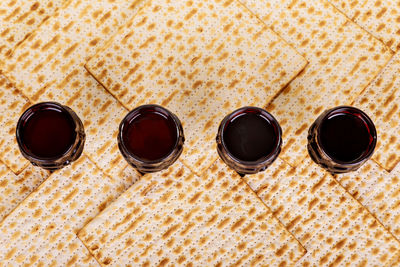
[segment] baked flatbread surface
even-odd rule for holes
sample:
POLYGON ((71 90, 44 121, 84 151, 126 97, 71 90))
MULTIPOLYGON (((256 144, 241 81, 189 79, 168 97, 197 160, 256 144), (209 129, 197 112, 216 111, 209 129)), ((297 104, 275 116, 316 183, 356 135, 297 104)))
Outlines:
POLYGON ((114 179, 106 175, 90 161, 87 157, 83 155, 69 166, 55 172, 48 178, 32 193, 15 208, 0 224, 0 264, 7 266, 18 264, 39 265, 49 265, 53 264, 57 266, 74 265, 74 266, 91 265, 96 263, 85 248, 76 237, 76 232, 80 229, 98 213, 131 185, 137 177, 120 175, 125 179, 118 177, 114 179))
POLYGON ((388 63, 385 67, 360 96, 354 101, 353 105, 365 111, 371 117, 376 127, 378 136, 376 150, 373 155, 373 159, 388 171, 393 169, 400 159, 400 114, 399 110, 400 100, 400 79, 399 75, 400 69, 400 52, 397 52, 388 63))
POLYGON ((288 83, 304 68, 306 61, 292 48, 261 22, 237 1, 172 1, 150 0, 143 8, 102 50, 87 63, 86 67, 115 97, 129 109, 145 104, 153 103, 165 106, 178 116, 182 122, 186 139, 181 159, 194 173, 201 174, 215 161, 215 138, 218 126, 225 115, 242 106, 251 105, 263 107, 288 83))
POLYGON ((0 127, 3 131, 0 137, 0 159, 3 162, 16 173, 21 172, 28 163, 19 152, 15 138, 15 126, 19 117, 24 109, 29 106, 28 100, 11 83, 2 73, 3 64, 7 61, 16 47, 20 44, 42 23, 57 11, 67 1, 61 0, 56 0, 52 1, 46 0, 27 1, 21 0, 6 0, 0 2, 0 93, 1 109, 3 113, 0 120, 0 127))
POLYGON ((338 0, 328 0, 337 8, 345 14, 351 19, 373 35, 382 41, 394 51, 398 51, 400 47, 400 38, 399 34, 400 26, 400 6, 397 1, 385 0, 358 0, 354 1, 338 0))
MULTIPOLYGON (((170 25, 159 25, 160 21, 128 19, 140 9, 141 2, 129 3, 122 1, 107 4, 85 1, 66 1, 65 6, 22 43, 16 42, 0 51, 9 55, 6 73, 30 99, 32 103, 44 100, 56 100, 69 105, 82 117, 89 134, 85 154, 103 170, 114 177, 131 177, 115 197, 137 179, 137 175, 122 159, 115 144, 116 126, 128 110, 150 99, 167 106, 176 113, 186 107, 201 106, 199 114, 179 114, 187 128, 213 142, 216 127, 224 115, 245 103, 263 106, 262 101, 271 100, 280 90, 305 64, 305 60, 268 29, 256 22, 255 18, 238 5, 247 24, 241 25, 239 19, 223 15, 237 3, 229 1, 223 12, 216 12, 217 18, 224 25, 222 33, 210 26, 214 20, 201 13, 207 1, 192 14, 194 7, 190 6, 178 11, 190 20, 204 16, 206 26, 193 28, 195 38, 208 29, 219 38, 201 40, 186 38, 189 32, 178 34, 184 27, 178 20, 173 20, 170 25), (86 67, 121 101, 125 108, 114 99, 83 70, 83 63, 97 53, 86 67), (174 33, 162 42, 171 46, 164 51, 160 49, 156 39, 168 37, 163 33, 152 40, 152 34, 169 28, 174 33), (128 25, 106 44, 107 38, 128 21, 128 25), (194 70, 173 78, 171 73, 184 68, 194 70), (212 110, 220 110, 222 105, 221 119, 216 115, 207 120, 212 110), (209 40, 211 53, 203 53, 209 48, 195 45, 209 40), (235 71, 235 67, 248 70, 244 79, 235 71), (146 56, 132 53, 132 47, 146 51, 146 56), (179 56, 167 52, 178 50, 181 43, 184 48, 179 56), (268 88, 258 81, 270 81, 274 86, 268 88), (149 75, 137 80, 139 70, 149 75), (235 35, 236 28, 240 34, 247 29, 246 37, 235 35), (132 32, 142 34, 140 39, 128 34, 132 32), (57 40, 47 50, 41 51, 53 40, 57 40), (198 124, 202 119, 215 126, 198 124), (201 72, 201 66, 209 66, 207 72, 201 72), (15 45, 19 45, 14 53, 10 53, 15 45), (268 42, 268 53, 262 54, 265 50, 268 42), (213 76, 217 77, 212 81, 206 79, 213 76), (148 81, 142 88, 137 85, 148 81), (244 43, 251 49, 243 49, 244 43), (149 80, 157 78, 157 84, 149 80), (122 55, 129 55, 127 60, 122 55)), ((310 63, 302 74, 281 94, 268 107, 283 125, 288 141, 282 157, 288 162, 299 167, 294 171, 284 162, 275 163, 269 171, 246 180, 289 230, 304 244, 309 253, 297 264, 359 263, 381 265, 389 264, 396 257, 398 244, 382 226, 339 186, 309 161, 301 162, 305 146, 298 146, 308 128, 299 122, 305 119, 311 123, 323 110, 334 105, 351 103, 386 63, 391 54, 382 44, 347 19, 324 1, 278 1, 244 2, 252 11, 296 48, 310 63), (274 172, 286 173, 275 181, 274 172), (319 215, 326 220, 321 223, 319 215)), ((38 195, 45 192, 40 187, 12 213, 0 227, 2 233, 0 240, 5 244, 2 263, 17 262, 32 264, 43 262, 61 264, 91 265, 95 263, 74 233, 84 225, 73 219, 61 232, 52 230, 51 220, 56 220, 46 207, 38 217, 32 216, 41 209, 30 208, 31 202, 51 201, 38 195), (40 247, 39 243, 57 245, 58 252, 48 252, 49 246, 40 247), (13 241, 30 248, 28 252, 17 250, 13 241), (42 228, 30 228, 29 216, 42 228)), ((356 102, 377 120, 378 132, 384 134, 374 159, 390 171, 397 163, 397 95, 395 74, 397 70, 397 54, 382 73, 356 102), (373 104, 383 107, 383 115, 373 108, 373 104), (372 96, 382 96, 377 103, 371 103, 372 96)), ((397 168, 389 175, 371 162, 356 174, 337 179, 394 234, 398 237, 397 194, 397 168), (391 194, 382 198, 385 190, 391 194)), ((214 148, 205 149, 191 139, 186 144, 194 153, 183 162, 199 173, 204 172, 215 159, 214 148), (210 158, 197 156, 209 153, 210 158)), ((11 110, 16 119, 29 102, 6 80, 6 90, 2 93, 4 110, 11 110)), ((0 136, 5 153, 0 151, 0 158, 15 172, 23 171, 26 164, 8 137, 0 136)), ((283 230, 289 248, 285 248, 281 257, 277 257, 273 243, 263 244, 271 252, 270 265, 288 259, 295 261, 302 250, 283 230)), ((43 187, 52 187, 55 206, 49 205, 54 210, 67 207, 57 196, 72 174, 64 171, 44 183, 43 187)), ((84 156, 86 163, 77 162, 87 180, 99 178, 101 172, 84 156)), ((22 200, 33 188, 25 185, 20 187, 5 187, 4 190, 24 193, 17 197, 22 200)), ((96 201, 87 211, 89 221, 105 205, 96 201)), ((40 182, 28 166, 18 177, 32 177, 34 187, 40 182)), ((106 252, 96 257, 108 260, 104 255, 114 255, 113 241, 108 241, 111 247, 100 247, 106 252)), ((170 249, 177 247, 176 243, 150 237, 170 249)), ((7 185, 15 176, 3 165, 6 180, 7 185)), ((71 218, 75 218, 78 206, 71 201, 71 218)), ((12 130, 12 122, 4 120, 2 127, 12 130)), ((121 198, 113 206, 120 208, 126 202, 121 198)), ((243 263, 258 259, 253 252, 243 263)), ((91 223, 108 221, 100 216, 91 223)), ((125 258, 130 248, 125 248, 120 255, 125 258)), ((124 238, 141 233, 125 232, 124 238)), ((198 250, 192 255, 204 259, 198 250)), ((222 251, 218 256, 225 257, 230 253, 222 251)), ((274 227, 278 227, 275 219, 270 219, 274 227)), ((198 223, 198 213, 191 221, 198 223)), ((21 8, 26 8, 28 2, 21 3, 21 8)), ((159 10, 152 10, 157 19, 159 10)), ((99 198, 106 198, 103 193, 98 193, 99 198)), ((55 12, 59 7, 45 10, 55 12)), ((26 17, 40 15, 33 12, 26 17)), ((95 189, 99 185, 89 182, 95 189)), ((212 242, 206 240, 203 247, 212 242)), ((141 18, 147 17, 144 10, 141 18)), ((178 3, 167 3, 172 7, 178 3)), ((189 171, 181 164, 189 176, 189 171)), ((265 209, 257 206, 257 211, 265 209)))
POLYGON ((400 251, 399 241, 355 199, 328 173, 308 158, 295 168, 290 167, 287 163, 279 159, 264 172, 254 175, 247 175, 243 178, 269 208, 270 207, 273 213, 307 250, 307 254, 295 265, 300 266, 313 266, 346 265, 357 266, 361 265, 372 266, 388 266, 398 258, 400 251))
POLYGON ((400 163, 389 173, 383 168, 371 160, 363 166, 357 171, 352 173, 337 175, 335 177, 346 189, 351 194, 375 216, 399 241, 400 239, 400 214, 399 210, 400 198, 400 163))
POLYGON ((18 147, 15 135, 16 126, 19 118, 25 109, 29 107, 30 104, 27 98, 20 93, 2 74, 0 70, 0 107, 2 111, 2 115, 0 117, 0 129, 2 129, 2 133, 0 136, 0 160, 10 168, 15 173, 19 173, 28 165, 28 161, 21 154, 18 147))
POLYGON ((116 265, 120 264, 141 265, 176 264, 181 266, 189 264, 202 266, 211 265, 228 266, 234 264, 245 266, 254 265, 292 265, 306 252, 299 243, 293 238, 236 173, 228 169, 222 161, 218 160, 199 178, 184 165, 178 161, 167 170, 157 173, 145 175, 104 211, 80 231, 78 235, 96 258, 103 265, 116 265))
POLYGON ((33 103, 41 101, 56 101, 69 106, 76 112, 83 122, 86 134, 86 141, 84 151, 102 170, 113 176, 118 175, 119 171, 125 168, 127 164, 119 152, 116 139, 119 123, 128 111, 87 73, 83 67, 84 63, 99 50, 111 36, 139 10, 143 1, 106 1, 70 0, 57 10, 53 16, 45 21, 23 42, 15 49, 4 65, 4 73, 15 85, 33 103))
POLYGON ((37 0, 33 1, 17 0, 5 0, 0 2, 0 70, 1 68, 1 64, 5 62, 7 57, 11 54, 15 47, 26 39, 43 21, 47 19, 68 0, 37 0))
POLYGON ((369 84, 391 58, 392 52, 386 46, 356 24, 351 21, 328 2, 324 0, 307 1, 277 0, 243 0, 242 2, 268 26, 270 27, 286 40, 306 58, 309 62, 304 71, 291 82, 288 87, 266 107, 280 122, 283 132, 283 144, 281 158, 293 166, 300 164, 307 154, 307 133, 310 126, 324 110, 340 105, 349 105, 369 84))

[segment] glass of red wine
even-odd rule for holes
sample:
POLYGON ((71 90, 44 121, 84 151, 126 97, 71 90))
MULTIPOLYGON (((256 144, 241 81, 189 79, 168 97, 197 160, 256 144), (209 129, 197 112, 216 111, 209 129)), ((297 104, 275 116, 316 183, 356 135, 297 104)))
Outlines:
POLYGON ((334 174, 339 173, 343 173, 357 170, 361 166, 372 156, 377 142, 377 135, 375 126, 371 119, 362 110, 349 106, 339 106, 325 111, 319 116, 309 129, 308 138, 308 150, 311 157, 317 164, 334 174))
POLYGON ((55 102, 43 102, 34 105, 27 109, 21 116, 17 124, 16 131, 16 138, 22 155, 34 165, 51 171, 62 168, 79 158, 83 150, 85 139, 85 134, 83 124, 75 112, 68 107, 55 102))
POLYGON ((262 108, 246 106, 236 110, 224 118, 219 126, 218 133, 216 138, 218 154, 224 162, 242 176, 246 174, 252 174, 263 171, 275 161, 281 151, 282 137, 282 131, 280 126, 276 119, 269 113, 262 108))
POLYGON ((169 167, 178 159, 182 152, 184 141, 184 135, 182 125, 177 116, 161 106, 150 104, 140 106, 129 112, 120 124, 119 128, 118 141, 119 148, 123 156, 129 164, 142 173, 156 172, 169 167))

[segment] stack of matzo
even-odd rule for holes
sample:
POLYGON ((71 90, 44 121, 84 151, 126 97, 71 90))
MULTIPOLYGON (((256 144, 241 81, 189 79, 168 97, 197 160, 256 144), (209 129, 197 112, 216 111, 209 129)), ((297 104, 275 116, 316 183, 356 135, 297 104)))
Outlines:
POLYGON ((10 170, 6 165, 0 163, 0 222, 24 199, 37 187, 49 176, 48 172, 36 167, 31 165, 24 169, 21 173, 17 175, 10 170))
POLYGON ((283 146, 281 157, 293 166, 297 166, 307 154, 307 135, 308 129, 316 118, 326 109, 339 105, 350 104, 374 78, 391 57, 391 51, 380 42, 358 26, 350 21, 325 0, 300 1, 284 0, 244 0, 243 2, 269 26, 298 50, 310 62, 302 73, 291 82, 284 92, 268 105, 267 109, 274 114, 282 126, 283 134, 283 146))
MULTIPOLYGON (((55 15, 44 23, 7 58, 5 70, 7 76, 16 83, 18 88, 29 97, 32 103, 38 100, 32 90, 17 82, 31 79, 29 85, 38 85, 37 90, 48 94, 46 100, 55 100, 70 106, 79 114, 84 122, 88 138, 85 147, 85 153, 89 155, 97 154, 97 164, 114 175, 112 179, 103 173, 85 156, 68 168, 53 174, 40 188, 17 207, 3 222, 3 233, 0 237, 1 247, 1 263, 5 265, 19 263, 34 265, 47 264, 66 265, 97 265, 86 249, 76 237, 75 232, 131 184, 138 179, 137 173, 131 168, 126 168, 126 164, 119 155, 116 145, 116 131, 119 121, 127 111, 110 95, 106 93, 84 69, 82 65, 88 58, 106 39, 100 38, 102 34, 111 34, 130 17, 135 13, 139 6, 126 1, 114 2, 104 1, 93 4, 89 1, 69 1, 55 15), (47 52, 47 64, 42 64, 46 78, 53 78, 55 85, 48 88, 41 83, 42 74, 33 78, 35 71, 21 72, 15 77, 9 67, 14 62, 23 63, 18 58, 21 53, 24 57, 23 67, 17 64, 16 68, 20 70, 32 63, 40 65, 38 58, 42 58, 47 52), (79 45, 68 46, 81 30, 85 30, 86 36, 82 36, 79 45), (80 53, 74 55, 74 49, 80 53), (91 15, 89 20, 85 14, 91 15), (28 58, 29 53, 33 58, 28 58)), ((25 170, 19 179, 14 180, 9 176, 5 176, 2 184, 4 195, 4 216, 12 209, 38 185, 47 176, 42 173, 40 181, 26 174, 30 170, 25 170), (26 186, 24 181, 29 179, 30 184, 26 186)), ((14 126, 20 113, 14 116, 10 125, 14 126)), ((9 90, 4 93, 10 94, 15 92, 9 90)), ((23 98, 19 97, 18 101, 22 102, 23 98)), ((14 138, 15 132, 10 130, 14 138)), ((28 106, 26 100, 24 108, 28 106)))
POLYGON ((200 174, 216 160, 216 146, 215 137, 219 124, 226 114, 244 105, 264 106, 294 77, 302 70, 306 62, 300 55, 236 1, 176 1, 152 0, 115 36, 109 44, 86 65, 89 71, 122 103, 130 109, 142 104, 154 103, 163 105, 176 114, 183 123, 186 141, 181 159, 195 173, 200 174))
MULTIPOLYGON (((81 156, 79 160, 58 172, 54 173, 31 194, 10 214, 6 217, 0 225, 0 265, 8 266, 16 264, 39 265, 54 265, 59 266, 70 265, 83 266, 88 260, 89 254, 82 244, 77 239, 75 233, 108 204, 124 191, 134 182, 135 177, 127 176, 123 179, 119 177, 113 178, 106 175, 85 156, 81 156)), ((91 264, 96 262, 90 259, 91 264)))
POLYGON ((387 170, 389 171, 400 161, 400 112, 399 108, 400 102, 400 91, 398 90, 400 83, 399 70, 400 72, 400 52, 397 52, 378 76, 367 88, 360 97, 355 100, 354 105, 359 107, 366 111, 371 117, 371 119, 375 122, 378 136, 377 148, 373 158, 387 170))
MULTIPOLYGON (((22 113, 30 104, 27 98, 18 91, 3 74, 0 66, 0 107, 2 111, 0 118, 0 128, 2 131, 0 137, 0 164, 1 168, 0 187, 0 222, 26 197, 42 182, 48 177, 48 173, 38 168, 32 166, 28 166, 28 162, 22 156, 19 151, 15 137, 15 128, 17 120, 22 113)), ((33 2, 31 1, 21 1, 12 0, 8 1, 1 1, 0 6, 0 64, 7 61, 7 57, 11 54, 15 47, 25 40, 33 30, 34 30, 46 19, 50 16, 61 6, 63 1, 52 1, 42 0, 33 2)))
MULTIPOLYGON (((366 111, 375 123, 377 128, 378 136, 377 148, 373 158, 378 164, 371 161, 355 173, 339 175, 335 177, 346 189, 376 216, 391 233, 400 239, 400 216, 398 211, 400 202, 399 185, 399 169, 398 164, 400 157, 400 144, 399 89, 400 54, 396 53, 378 75, 357 99, 352 104, 366 111)), ((399 19, 400 15, 399 6, 391 1, 355 1, 351 2, 331 0, 332 3, 354 21, 382 41, 394 51, 398 51, 400 38, 398 34, 400 29, 399 19)))
POLYGON ((239 265, 243 266, 262 265, 279 266, 292 265, 303 256, 305 251, 297 241, 283 227, 267 208, 263 206, 257 197, 235 172, 228 169, 222 161, 218 160, 200 177, 194 174, 185 166, 178 162, 168 169, 159 173, 145 175, 117 200, 77 234, 101 264, 115 266, 122 263, 134 266, 151 266, 177 264, 181 266, 222 266, 239 265))
POLYGON ((399 160, 397 73, 400 59, 390 51, 379 39, 396 51, 399 39, 393 26, 400 16, 390 1, 330 1, 351 18, 352 22, 326 1, 243 0, 245 7, 233 0, 165 0, 106 0, 96 1, 82 0, 34 1, 8 0, 0 4, 0 106, 5 111, 0 118, 0 162, 0 220, 0 257, 0 265, 73 265, 176 264, 210 265, 214 263, 249 265, 365 265, 386 266, 399 261, 400 216, 398 212, 400 167, 393 168, 399 160), (371 160, 357 172, 333 177, 307 159, 305 146, 308 127, 322 111, 335 105, 351 103, 366 110, 376 123, 380 141, 374 158, 385 170, 371 160), (16 121, 25 108, 37 101, 54 100, 71 106, 83 120, 87 135, 84 155, 71 166, 51 174, 29 165, 20 155, 14 138, 16 121), (219 122, 226 114, 243 105, 267 106, 282 124, 284 132, 283 158, 296 169, 279 159, 265 172, 243 178, 267 206, 262 203, 239 177, 219 160, 212 165, 216 158, 214 139, 219 122), (145 103, 163 104, 182 119, 187 140, 182 158, 168 170, 143 177, 105 210, 100 212, 139 178, 135 170, 127 165, 119 153, 116 142, 118 124, 128 110, 145 103), (86 67, 106 88, 108 92, 82 67, 87 63, 86 67), (78 232, 90 251, 76 236, 78 232), (349 195, 335 180, 348 189, 349 195), (99 216, 84 227, 100 211, 99 216))
MULTIPOLYGON (((38 27, 41 23, 55 12, 62 5, 63 0, 52 1, 44 0, 35 1, 15 0, 6 0, 0 2, 0 65, 5 62, 14 49, 28 37, 30 33, 38 27)), ((27 164, 27 162, 18 151, 15 138, 15 124, 22 112, 29 104, 25 97, 17 91, 3 75, 0 66, 0 98, 2 111, 6 111, 0 119, 0 127, 4 132, 0 136, 0 160, 17 173, 21 172, 27 164)))
POLYGON ((18 46, 5 63, 4 70, 6 76, 33 102, 51 100, 63 103, 74 109, 83 121, 87 137, 84 152, 102 169, 112 175, 117 175, 119 170, 125 168, 126 163, 118 151, 116 137, 119 122, 127 111, 109 94, 84 70, 83 65, 106 41, 118 28, 126 23, 130 17, 134 15, 140 7, 141 1, 128 1, 124 0, 112 1, 106 1, 72 0, 67 3, 30 35, 28 39, 18 46))
POLYGON ((374 162, 370 161, 358 171, 353 173, 339 175, 335 177, 353 196, 380 220, 385 227, 400 241, 400 163, 389 173, 384 169, 374 162))
POLYGON ((395 261, 400 254, 400 243, 386 229, 337 183, 333 177, 309 159, 302 162, 297 168, 293 168, 283 161, 278 159, 276 163, 264 172, 256 175, 247 175, 243 178, 279 219, 307 250, 307 255, 300 260, 299 265, 310 266, 346 265, 353 266, 387 266, 395 261))
MULTIPOLYGON (((132 168, 125 168, 125 174, 120 174, 120 169, 127 165, 124 161, 122 166, 104 156, 105 153, 110 154, 108 147, 112 144, 111 152, 121 159, 115 144, 115 135, 118 124, 126 111, 109 95, 83 70, 82 65, 88 58, 96 52, 96 47, 101 47, 103 39, 97 37, 115 30, 118 25, 106 25, 98 22, 112 21, 104 3, 98 3, 99 10, 95 9, 89 1, 70 1, 51 18, 47 20, 7 58, 4 70, 6 74, 25 95, 33 102, 41 100, 55 100, 73 107, 83 119, 88 136, 85 152, 106 171, 116 175, 115 179, 123 181, 123 177, 129 177, 127 184, 132 183, 137 176, 128 175, 132 168), (90 12, 96 20, 88 20, 85 13, 90 12), (85 36, 79 36, 81 28, 89 32, 85 36), (103 124, 107 126, 106 131, 100 128, 103 124), (96 136, 97 132, 106 136, 96 136), (89 121, 91 115, 94 121, 89 121), (77 35, 81 38, 79 43, 77 35)), ((46 262, 50 263, 54 260, 56 264, 85 264, 87 255, 80 250, 71 237, 71 233, 82 226, 83 219, 91 217, 91 212, 97 213, 100 208, 104 208, 104 204, 89 199, 110 199, 119 191, 111 188, 90 169, 90 161, 86 158, 75 163, 67 169, 52 175, 36 192, 32 194, 2 223, 5 230, 11 223, 17 232, 2 230, 6 234, 0 238, 5 246, 3 262, 8 263, 16 262, 35 263, 46 262), (56 193, 47 200, 43 187, 50 187, 57 192, 62 192, 65 186, 56 182, 70 176, 73 182, 66 187, 74 189, 65 197, 69 199, 80 195, 81 191, 87 193, 78 201, 82 205, 88 198, 90 209, 79 209, 76 203, 64 200, 56 201, 61 193, 56 193), (34 230, 39 233, 31 239, 18 239, 24 232, 26 237, 31 227, 18 214, 27 214, 26 210, 31 206, 30 202, 49 203, 44 210, 35 210, 34 221, 44 227, 34 230), (54 238, 48 241, 47 233, 53 229, 46 229, 45 221, 57 221, 62 220, 66 225, 56 230, 54 238), (63 257, 59 257, 51 250, 56 246, 61 252, 66 245, 65 240, 72 240, 70 252, 63 257), (101 192, 93 192, 84 188, 86 183, 90 187, 97 187, 92 183, 96 181, 107 188, 101 192), (82 173, 76 176, 68 170, 82 167, 82 173), (50 246, 29 245, 36 242, 52 244, 50 246), (64 210, 70 210, 71 214, 58 217, 64 210), (81 216, 80 220, 74 221, 76 215, 81 216), (52 207, 52 197, 57 205, 52 207), (28 250, 20 250, 21 245, 28 250), (46 215, 49 211, 53 216, 46 215), (45 260, 43 255, 47 255, 45 260)), ((296 71, 286 78, 286 68, 277 67, 282 71, 283 78, 276 81, 278 83, 277 91, 302 69, 306 61, 286 45, 288 53, 293 53, 300 61, 300 66, 289 67, 296 71)), ((123 24, 127 16, 116 11, 126 12, 127 2, 111 4, 116 22, 123 24)), ((302 247, 279 225, 282 234, 288 236, 297 247, 297 258, 301 256, 302 247)), ((132 14, 138 9, 139 5, 129 5, 132 14)), ((284 43, 274 35, 275 40, 284 43)), ((119 185, 118 190, 124 190, 119 185)))
MULTIPOLYGON (((399 98, 398 89, 399 83, 398 79, 400 64, 400 57, 399 52, 397 52, 381 73, 355 102, 355 105, 359 106, 369 112, 372 118, 376 122, 379 136, 377 150, 374 159, 382 166, 389 171, 393 168, 400 159, 399 153, 400 145, 399 124, 400 120, 399 113, 399 98)), ((391 1, 378 1, 367 0, 360 2, 354 2, 351 8, 347 6, 341 1, 331 1, 337 7, 372 34, 383 41, 394 51, 398 51, 400 41, 400 11, 398 3, 391 1)))

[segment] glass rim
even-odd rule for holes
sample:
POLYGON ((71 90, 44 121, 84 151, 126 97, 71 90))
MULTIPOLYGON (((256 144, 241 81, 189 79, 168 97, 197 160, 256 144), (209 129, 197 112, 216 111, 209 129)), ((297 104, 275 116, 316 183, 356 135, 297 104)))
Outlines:
POLYGON ((73 117, 70 113, 65 107, 65 106, 57 102, 53 101, 46 101, 44 102, 36 103, 25 110, 18 120, 16 130, 16 137, 19 147, 24 154, 31 159, 33 159, 36 161, 46 163, 47 161, 51 161, 60 159, 68 155, 74 148, 75 143, 78 136, 77 127, 78 127, 73 117), (33 109, 39 106, 48 107, 54 107, 58 109, 67 114, 74 126, 74 142, 71 143, 66 151, 62 154, 58 156, 50 157, 39 157, 35 155, 25 148, 22 138, 21 133, 23 126, 24 121, 30 120, 28 119, 33 113, 33 109))
POLYGON ((218 134, 220 137, 222 146, 231 159, 237 163, 242 164, 248 166, 256 166, 264 163, 269 161, 273 155, 274 155, 279 151, 282 144, 282 130, 278 122, 274 116, 264 109, 262 108, 251 106, 246 106, 235 110, 226 116, 222 121, 219 128, 218 134), (261 116, 273 126, 275 134, 276 134, 277 140, 276 144, 272 150, 269 154, 255 161, 250 161, 242 160, 236 157, 230 152, 225 143, 224 132, 230 120, 234 118, 243 113, 254 113, 261 114, 261 116))
POLYGON ((180 131, 181 123, 177 116, 167 109, 159 105, 155 104, 144 104, 146 105, 141 105, 128 112, 125 116, 120 123, 119 128, 118 139, 119 143, 126 154, 127 154, 135 160, 141 163, 148 164, 154 164, 159 163, 167 159, 173 155, 176 149, 179 145, 179 141, 181 136, 180 131), (124 128, 128 122, 130 122, 135 116, 139 114, 139 112, 144 110, 145 111, 147 110, 154 114, 154 110, 160 112, 169 117, 173 120, 175 126, 176 136, 175 144, 169 153, 159 159, 153 160, 145 160, 141 159, 131 152, 126 146, 124 142, 123 136, 124 128), (152 111, 149 110, 152 109, 152 111))
POLYGON ((377 133, 376 128, 373 122, 369 116, 363 111, 355 107, 346 105, 341 105, 343 106, 338 106, 331 109, 325 110, 326 114, 324 114, 318 126, 317 133, 318 133, 317 137, 318 143, 321 148, 321 152, 330 160, 338 164, 348 165, 346 166, 356 165, 371 157, 374 152, 376 146, 377 140, 377 133), (337 114, 342 114, 344 113, 354 115, 353 112, 360 114, 360 116, 356 116, 363 121, 364 125, 368 132, 372 136, 372 140, 368 145, 367 151, 357 158, 351 161, 343 161, 334 159, 326 152, 324 147, 321 142, 320 138, 321 134, 320 132, 322 123, 332 115, 337 114), (349 113, 345 111, 351 111, 349 113))

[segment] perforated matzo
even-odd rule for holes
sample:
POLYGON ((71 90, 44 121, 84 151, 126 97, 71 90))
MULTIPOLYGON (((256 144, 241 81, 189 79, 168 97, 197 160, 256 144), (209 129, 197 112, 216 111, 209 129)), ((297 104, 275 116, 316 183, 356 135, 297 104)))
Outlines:
POLYGON ((64 266, 71 262, 78 266, 94 262, 87 251, 76 238, 75 233, 118 196, 128 188, 137 178, 127 175, 124 180, 119 177, 115 179, 109 177, 104 174, 84 155, 77 161, 59 171, 54 173, 31 194, 10 214, 0 224, 0 264, 7 266, 17 263, 31 265, 49 265, 64 266))
POLYGON ((101 264, 114 266, 121 263, 133 265, 146 265, 150 266, 176 264, 180 266, 194 265, 199 266, 218 265, 222 266, 239 265, 243 266, 258 265, 290 265, 297 261, 304 253, 303 248, 283 227, 236 173, 228 169, 220 160, 208 169, 201 178, 196 176, 179 161, 167 170, 162 172, 144 176, 116 201, 77 234, 101 264))
POLYGON ((373 35, 382 41, 394 51, 398 51, 400 44, 400 6, 398 1, 388 0, 358 0, 354 1, 342 0, 328 0, 351 19, 373 35))
POLYGON ((348 19, 325 0, 304 1, 280 0, 244 0, 245 5, 281 36, 297 49, 309 62, 305 69, 267 108, 280 122, 283 132, 283 146, 281 157, 293 166, 298 165, 307 154, 307 132, 312 123, 324 110, 338 105, 351 104, 354 100, 374 78, 391 57, 391 53, 389 49, 372 36, 348 19))
POLYGON ((77 112, 83 122, 87 136, 84 152, 102 169, 113 176, 126 167, 126 163, 118 151, 116 137, 119 123, 127 111, 88 74, 83 67, 84 63, 99 49, 118 28, 126 23, 130 17, 134 15, 140 7, 142 1, 107 1, 71 0, 59 9, 54 16, 45 21, 39 28, 32 33, 28 39, 18 46, 6 63, 4 69, 5 74, 32 102, 53 100, 69 106, 77 112))
POLYGON ((241 106, 249 105, 264 106, 305 66, 306 62, 301 56, 274 33, 266 27, 236 1, 174 1, 152 0, 119 32, 101 52, 88 62, 87 68, 101 83, 127 107, 131 109, 141 104, 156 103, 167 107, 179 117, 183 124, 186 141, 181 159, 193 171, 200 174, 215 161, 215 138, 218 125, 226 114, 241 106))
POLYGON ((355 266, 363 265, 368 266, 389 266, 400 254, 400 243, 361 205, 344 190, 331 175, 307 158, 296 169, 292 168, 279 158, 276 163, 264 172, 256 175, 246 175, 244 179, 270 209, 273 213, 301 243, 307 249, 307 254, 296 265, 301 266, 327 266, 331 265, 342 266, 346 265, 355 266))

